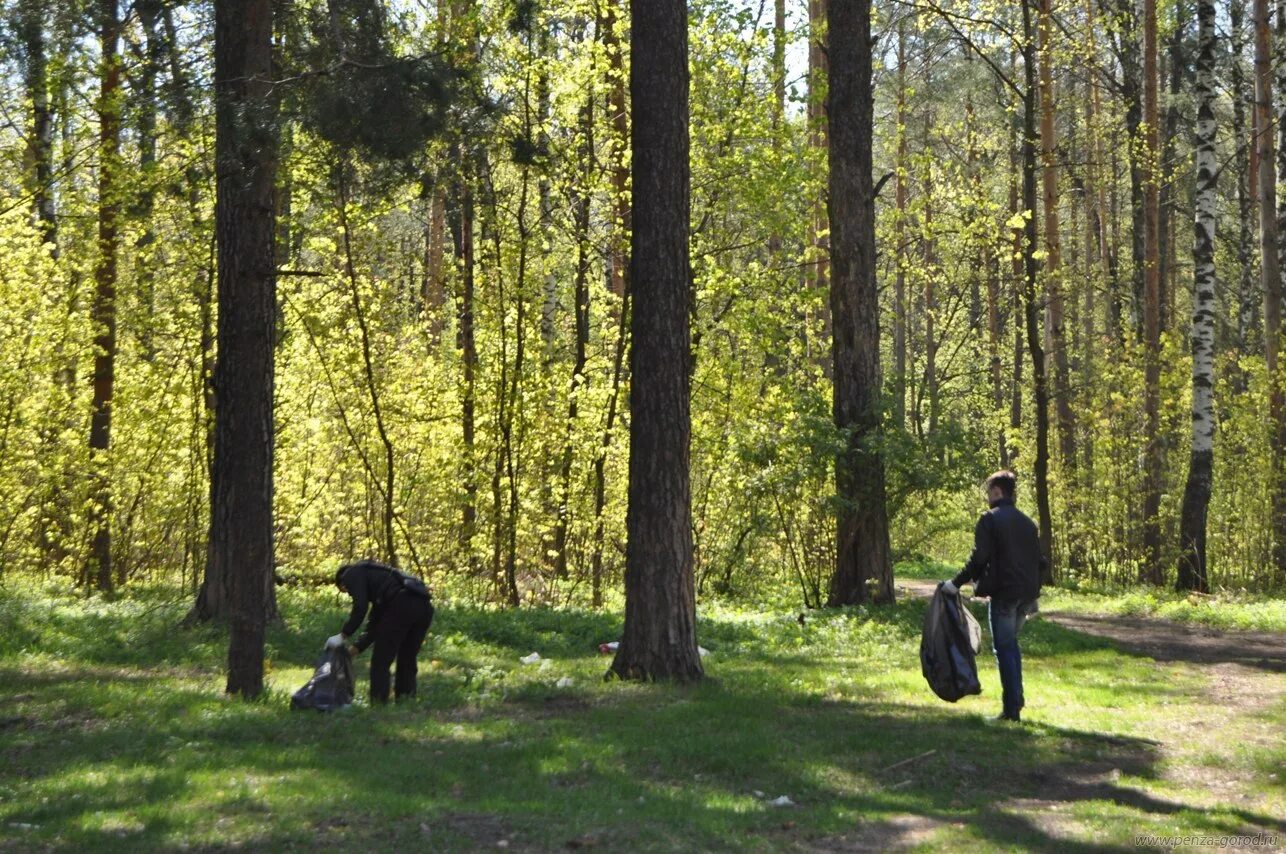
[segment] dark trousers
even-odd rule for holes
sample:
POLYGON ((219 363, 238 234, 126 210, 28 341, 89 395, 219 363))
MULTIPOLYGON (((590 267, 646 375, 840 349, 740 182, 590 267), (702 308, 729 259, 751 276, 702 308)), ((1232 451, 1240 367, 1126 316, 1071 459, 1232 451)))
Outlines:
POLYGON ((1002 685, 1002 708, 1006 715, 1017 716, 1024 707, 1021 654, 1018 637, 1029 613, 1033 612, 1033 602, 1026 600, 998 600, 992 596, 989 608, 989 619, 994 649, 1002 685))
POLYGON ((403 591, 389 601, 382 615, 372 630, 373 650, 370 668, 370 701, 376 703, 387 703, 389 693, 390 667, 396 660, 395 697, 399 698, 415 696, 418 667, 416 658, 433 619, 433 608, 428 599, 403 591))

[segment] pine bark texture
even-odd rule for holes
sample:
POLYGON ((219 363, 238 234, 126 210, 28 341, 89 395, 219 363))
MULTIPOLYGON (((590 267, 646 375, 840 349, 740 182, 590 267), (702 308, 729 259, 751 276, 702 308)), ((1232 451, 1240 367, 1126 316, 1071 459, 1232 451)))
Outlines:
POLYGON ((1158 133, 1157 25, 1155 0, 1143 0, 1143 87, 1144 119, 1141 155, 1144 165, 1143 225, 1144 229, 1144 293, 1143 297, 1145 448, 1143 497, 1143 548, 1141 580, 1153 584, 1162 583, 1160 504, 1163 487, 1164 463, 1160 419, 1160 337, 1161 307, 1159 239, 1160 223, 1159 195, 1160 175, 1158 133))
POLYGON ((656 0, 632 5, 630 90, 632 113, 633 226, 630 279, 633 296, 630 406, 632 413, 628 495, 624 633, 610 670, 625 679, 695 681, 704 676, 697 648, 689 473, 691 336, 688 323, 690 302, 689 233, 690 200, 687 8, 684 0, 656 0))
POLYGON ((876 283, 875 223, 872 178, 872 138, 873 104, 870 4, 866 2, 831 2, 827 11, 830 51, 827 107, 829 154, 829 210, 832 271, 831 294, 834 417, 837 427, 849 433, 847 447, 836 459, 836 487, 842 506, 838 514, 836 564, 828 596, 830 606, 893 601, 892 568, 887 518, 883 459, 873 445, 881 423, 881 390, 878 293, 876 283))
POLYGON ((98 12, 101 41, 99 114, 98 257, 95 268, 95 296, 92 315, 95 330, 93 382, 93 404, 89 440, 92 479, 89 522, 93 534, 90 559, 99 590, 113 589, 111 529, 113 510, 109 457, 115 377, 115 360, 117 347, 116 298, 120 205, 119 199, 121 102, 119 45, 120 27, 116 0, 100 0, 98 12))
POLYGON ((1215 79, 1215 8, 1212 0, 1197 0, 1198 48, 1195 84, 1197 112, 1195 164, 1196 185, 1193 257, 1194 268, 1192 334, 1192 443, 1181 517, 1180 550, 1177 584, 1180 589, 1205 591, 1207 587, 1206 540, 1206 519, 1211 492, 1215 422, 1213 397, 1216 308, 1215 298, 1216 274, 1214 259, 1218 165, 1215 149, 1217 127, 1214 110, 1216 100, 1215 79))
POLYGON ((1075 468, 1075 422, 1071 399, 1071 379, 1064 324, 1063 266, 1059 214, 1058 141, 1055 128, 1055 102, 1054 98, 1052 42, 1052 0, 1041 0, 1038 29, 1039 35, 1039 77, 1043 231, 1045 257, 1046 347, 1054 361, 1054 398, 1061 464, 1070 470, 1075 468))
POLYGON ((215 7, 215 59, 218 297, 215 430, 209 562, 203 596, 212 588, 220 590, 213 602, 223 605, 230 622, 228 693, 252 697, 262 692, 265 619, 275 608, 273 597, 273 411, 276 302, 274 251, 275 235, 276 112, 272 86, 272 0, 217 0, 215 7))

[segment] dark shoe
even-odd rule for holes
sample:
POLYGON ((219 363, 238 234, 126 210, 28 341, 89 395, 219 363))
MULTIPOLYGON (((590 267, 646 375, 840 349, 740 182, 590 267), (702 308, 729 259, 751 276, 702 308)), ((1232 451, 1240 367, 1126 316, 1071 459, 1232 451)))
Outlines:
POLYGON ((1021 722, 1020 714, 1016 712, 1012 713, 1007 712, 1003 712, 994 719, 998 721, 1012 722, 1017 723, 1021 722))

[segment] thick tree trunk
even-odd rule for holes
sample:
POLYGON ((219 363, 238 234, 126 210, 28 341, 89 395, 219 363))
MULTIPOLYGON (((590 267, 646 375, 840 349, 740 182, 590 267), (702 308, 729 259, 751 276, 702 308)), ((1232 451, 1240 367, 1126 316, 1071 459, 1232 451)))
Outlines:
POLYGON ((1163 488, 1164 462, 1160 420, 1160 342, 1161 300, 1159 238, 1160 221, 1159 199, 1160 169, 1156 158, 1160 151, 1158 141, 1158 89, 1156 0, 1143 0, 1143 79, 1144 127, 1141 149, 1145 169, 1143 218, 1145 254, 1144 277, 1144 370, 1145 450, 1142 519, 1143 547, 1141 581, 1153 584, 1162 584, 1164 573, 1161 558, 1160 500, 1163 488))
POLYGON ((689 476, 690 430, 690 361, 689 172, 687 7, 683 0, 658 0, 632 6, 630 92, 633 114, 631 135, 634 221, 630 278, 633 291, 631 374, 631 437, 625 585, 626 601, 623 637, 611 668, 616 675, 626 679, 693 681, 704 676, 697 648, 689 476))
POLYGON ((832 605, 893 601, 892 567, 885 499, 884 461, 870 441, 878 436, 881 420, 881 395, 878 294, 875 271, 875 223, 872 178, 872 138, 873 104, 870 4, 865 2, 831 2, 828 15, 830 53, 827 106, 830 174, 828 212, 832 230, 831 251, 833 278, 831 292, 834 416, 837 428, 848 432, 847 448, 836 458, 836 488, 842 506, 838 512, 836 564, 827 601, 832 605))
POLYGON ((277 163, 276 104, 272 89, 272 33, 273 3, 268 0, 217 0, 215 8, 215 65, 218 273, 217 359, 215 369, 216 407, 209 564, 198 610, 210 589, 220 588, 231 627, 227 692, 252 697, 262 692, 265 620, 275 609, 273 590, 273 557, 274 343, 276 318, 274 189, 277 163))
POLYGON ((1182 510, 1177 585, 1180 590, 1206 590, 1208 577, 1206 557, 1206 519, 1211 491, 1215 421, 1214 404, 1215 293, 1216 279, 1214 248, 1216 233, 1217 177, 1215 101, 1215 35, 1216 14, 1213 0, 1197 0, 1198 48, 1195 88, 1197 107, 1196 146, 1196 209, 1193 256, 1194 269, 1192 349, 1193 359, 1192 386, 1192 445, 1182 510))
POLYGON ((1022 7, 1024 35, 1024 76, 1022 162, 1022 189, 1023 207, 1028 212, 1023 233, 1023 308, 1025 317, 1027 346, 1031 357, 1036 434, 1036 450, 1034 469, 1041 549, 1046 558, 1045 583, 1052 583, 1054 575, 1052 525, 1048 484, 1049 438, 1049 406, 1045 354, 1041 338, 1038 308, 1037 285, 1039 274, 1036 252, 1038 238, 1035 213, 1037 202, 1036 178, 1037 164, 1036 146, 1037 140, 1036 95, 1037 91, 1035 45, 1031 0, 1024 0, 1022 7))
POLYGON ((99 590, 110 591, 113 587, 111 536, 113 505, 109 458, 115 373, 117 255, 119 244, 118 223, 120 211, 120 139, 121 105, 119 46, 120 28, 116 0, 99 0, 98 14, 101 40, 99 114, 98 257, 95 269, 95 298, 92 318, 95 330, 95 349, 93 383, 93 405, 89 440, 92 482, 89 515, 90 529, 93 533, 91 559, 99 590))

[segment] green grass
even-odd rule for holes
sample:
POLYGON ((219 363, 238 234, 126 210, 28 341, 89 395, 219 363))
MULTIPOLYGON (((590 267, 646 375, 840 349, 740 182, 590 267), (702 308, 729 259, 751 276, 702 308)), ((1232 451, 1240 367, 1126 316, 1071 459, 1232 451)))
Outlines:
POLYGON ((1252 827, 1283 831, 1286 708, 1279 702, 1224 709, 1216 704, 1207 672, 1185 664, 1161 664, 1039 620, 1024 635, 1029 724, 1014 728, 987 721, 998 708, 998 685, 989 655, 979 658, 985 693, 952 706, 933 698, 919 673, 918 642, 923 603, 908 600, 891 608, 812 612, 801 627, 795 614, 703 609, 700 628, 708 680, 695 687, 605 683, 597 644, 619 635, 620 614, 530 609, 511 613, 442 606, 422 658, 421 697, 416 704, 324 714, 289 712, 288 694, 305 681, 320 643, 343 619, 342 602, 330 593, 283 595, 284 622, 269 633, 270 691, 260 703, 235 702, 221 696, 224 641, 217 628, 177 629, 187 603, 162 590, 138 591, 116 602, 25 592, 0 593, 0 847, 131 850, 181 847, 315 848, 325 846, 466 850, 506 843, 515 849, 562 849, 570 842, 619 849, 779 849, 847 844, 1066 850, 1130 847, 1135 833, 1236 833, 1252 827), (524 666, 518 658, 534 650, 550 663, 524 666), (1159 744, 1159 733, 1182 733, 1178 747, 1159 744), (769 805, 784 794, 795 806, 769 805))

